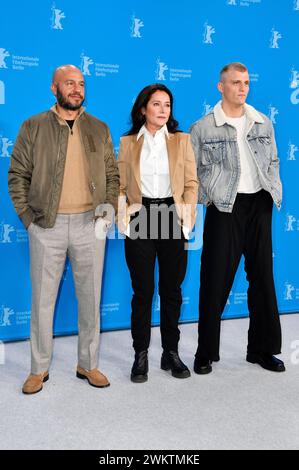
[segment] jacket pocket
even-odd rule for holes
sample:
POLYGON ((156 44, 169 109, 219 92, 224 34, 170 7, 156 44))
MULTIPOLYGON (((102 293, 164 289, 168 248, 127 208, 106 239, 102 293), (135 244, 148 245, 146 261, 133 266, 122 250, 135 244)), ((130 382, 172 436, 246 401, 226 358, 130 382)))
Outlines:
POLYGON ((89 151, 92 153, 96 152, 96 146, 94 141, 94 137, 91 134, 87 134, 87 140, 89 151))
POLYGON ((273 157, 272 152, 273 154, 273 149, 271 136, 264 134, 259 135, 254 135, 248 136, 248 142, 254 154, 258 155, 260 163, 263 167, 267 169, 270 162, 273 157))
POLYGON ((223 160, 225 153, 225 147, 226 143, 223 141, 219 142, 207 142, 203 143, 202 148, 202 164, 205 165, 211 164, 215 163, 215 164, 219 163, 223 160))
POLYGON ((254 142, 257 144, 261 144, 267 146, 271 144, 271 138, 269 135, 265 134, 257 135, 258 134, 248 135, 248 141, 250 142, 254 142))
POLYGON ((266 136, 260 136, 258 137, 259 143, 263 144, 264 145, 270 145, 271 143, 271 138, 272 137, 264 135, 266 136))

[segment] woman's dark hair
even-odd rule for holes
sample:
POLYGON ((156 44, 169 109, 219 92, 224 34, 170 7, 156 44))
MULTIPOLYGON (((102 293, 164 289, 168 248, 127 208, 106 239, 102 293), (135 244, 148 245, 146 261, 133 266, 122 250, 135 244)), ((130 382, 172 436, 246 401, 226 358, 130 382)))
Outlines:
POLYGON ((124 135, 130 135, 137 134, 142 126, 146 121, 145 116, 141 113, 141 109, 146 107, 152 95, 157 91, 162 91, 168 94, 170 101, 170 115, 167 123, 166 123, 168 131, 172 133, 178 132, 178 121, 175 120, 173 116, 173 96, 171 92, 165 85, 158 83, 149 85, 142 89, 136 99, 131 112, 131 129, 124 135))

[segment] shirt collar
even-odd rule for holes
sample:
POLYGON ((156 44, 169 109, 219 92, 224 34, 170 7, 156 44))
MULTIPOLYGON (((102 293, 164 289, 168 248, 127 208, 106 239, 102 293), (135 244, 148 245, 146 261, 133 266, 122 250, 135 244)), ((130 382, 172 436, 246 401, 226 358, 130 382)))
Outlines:
MULTIPOLYGON (((143 125, 139 131, 137 137, 137 142, 141 136, 144 135, 150 136, 153 137, 152 135, 147 129, 145 125, 143 125)), ((164 135, 168 138, 169 138, 169 134, 166 123, 163 127, 156 132, 155 137, 160 135, 164 135)))
MULTIPOLYGON (((259 112, 253 107, 252 106, 245 103, 244 106, 245 114, 249 121, 260 123, 264 123, 264 120, 259 112)), ((216 124, 217 127, 222 126, 226 123, 227 123, 227 117, 224 112, 222 108, 222 101, 219 101, 215 106, 213 110, 216 124)))

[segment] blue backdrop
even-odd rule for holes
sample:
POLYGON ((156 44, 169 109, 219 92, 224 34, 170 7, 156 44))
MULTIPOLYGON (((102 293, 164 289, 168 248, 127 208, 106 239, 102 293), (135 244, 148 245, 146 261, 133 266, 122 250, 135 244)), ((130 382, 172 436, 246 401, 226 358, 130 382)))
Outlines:
MULTIPOLYGON (((187 131, 191 123, 208 112, 220 98, 216 86, 219 71, 226 62, 241 61, 248 66, 251 78, 251 89, 248 102, 269 116, 274 123, 281 165, 281 173, 284 186, 284 197, 281 212, 275 210, 273 227, 275 278, 280 312, 299 311, 299 209, 298 186, 299 151, 298 117, 299 107, 299 0, 133 0, 105 2, 100 0, 86 0, 82 3, 69 0, 28 0, 24 2, 1 2, 0 59, 0 256, 1 263, 0 286, 0 340, 27 338, 29 334, 30 314, 30 297, 29 258, 27 233, 14 211, 7 191, 7 174, 12 148, 22 121, 32 115, 48 109, 54 102, 50 89, 51 74, 58 65, 72 63, 81 68, 87 83, 87 110, 109 124, 117 153, 120 137, 128 128, 129 113, 134 99, 145 85, 159 81, 170 87, 175 97, 175 115, 179 121, 181 129, 187 131)), ((129 327, 131 290, 128 271, 124 262, 123 241, 117 237, 108 239, 103 283, 101 309, 101 326, 103 330, 129 327)), ((197 311, 203 211, 199 206, 198 222, 194 239, 191 243, 187 275, 183 287, 182 321, 197 320, 197 311)), ((66 264, 57 304, 55 319, 55 334, 75 333, 77 327, 76 303, 70 265, 66 264)), ((238 273, 225 310, 225 317, 247 316, 246 296, 247 286, 242 264, 238 273)), ((153 323, 159 322, 159 299, 156 293, 153 305, 153 323)))

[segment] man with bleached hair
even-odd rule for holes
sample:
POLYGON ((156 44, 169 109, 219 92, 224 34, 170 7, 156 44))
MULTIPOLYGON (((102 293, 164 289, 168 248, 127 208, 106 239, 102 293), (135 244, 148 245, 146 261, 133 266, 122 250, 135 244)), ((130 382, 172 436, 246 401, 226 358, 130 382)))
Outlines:
POLYGON ((267 117, 245 102, 249 91, 249 75, 247 67, 239 62, 227 64, 221 71, 218 86, 222 98, 210 113, 192 125, 191 138, 197 161, 199 184, 199 202, 207 206, 204 228, 203 250, 201 260, 198 336, 198 348, 195 356, 194 371, 199 374, 206 374, 212 371, 212 362, 220 359, 219 350, 221 317, 231 289, 241 256, 245 257, 245 268, 249 284, 248 293, 249 325, 246 361, 256 363, 268 370, 280 372, 285 370, 284 363, 274 356, 281 353, 281 329, 273 277, 272 258, 272 237, 271 230, 273 201, 280 209, 282 197, 282 189, 279 173, 279 163, 272 124, 267 117))

